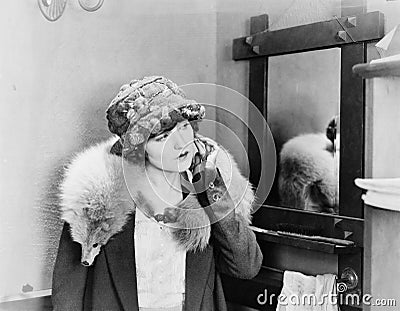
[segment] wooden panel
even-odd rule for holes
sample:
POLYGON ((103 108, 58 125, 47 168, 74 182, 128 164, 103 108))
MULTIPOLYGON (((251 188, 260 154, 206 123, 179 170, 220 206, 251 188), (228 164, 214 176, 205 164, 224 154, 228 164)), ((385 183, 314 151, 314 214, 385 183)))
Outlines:
POLYGON ((237 60, 246 59, 263 56, 270 56, 283 54, 294 53, 311 50, 329 48, 336 46, 340 46, 360 41, 366 41, 379 39, 384 36, 384 21, 382 12, 373 12, 357 16, 357 27, 350 27, 347 21, 347 17, 341 18, 299 26, 269 32, 265 31, 252 36, 252 40, 251 44, 246 43, 246 37, 234 39, 233 44, 233 59, 237 60), (347 34, 344 41, 337 36, 338 32, 345 30, 347 34), (253 48, 258 46, 258 53, 254 52, 253 48))
POLYGON ((340 158, 339 181, 339 194, 340 214, 343 215, 363 218, 363 213, 361 196, 362 192, 354 183, 354 178, 364 177, 364 81, 359 77, 352 74, 352 67, 357 64, 365 61, 364 43, 342 46, 341 69, 341 91, 340 114, 340 158))
POLYGON ((400 236, 398 233, 398 229, 400 221, 400 213, 395 211, 385 210, 366 205, 366 218, 367 228, 370 230, 367 242, 370 248, 369 256, 365 258, 365 274, 367 283, 365 288, 370 290, 365 293, 370 293, 374 299, 395 299, 397 304, 396 307, 386 307, 372 306, 366 310, 399 310, 400 296, 399 286, 400 272, 399 258, 400 256, 400 236))
POLYGON ((250 34, 253 35, 260 32, 267 30, 269 26, 269 18, 267 14, 262 14, 262 15, 251 17, 250 22, 250 34))
MULTIPOLYGON (((347 45, 342 47, 341 68, 341 92, 340 115, 340 158, 339 181, 339 194, 340 214, 343 215, 363 218, 363 204, 361 198, 362 191, 355 186, 354 179, 358 177, 364 177, 364 142, 365 136, 364 132, 365 108, 365 86, 363 80, 352 73, 352 67, 356 64, 365 61, 366 55, 366 43, 358 43, 360 44, 347 45)), ((350 255, 341 255, 338 259, 338 267, 339 273, 348 267, 353 268, 359 277, 359 285, 353 290, 345 295, 358 294, 361 298, 362 290, 363 253, 350 255)), ((362 237, 362 233, 356 231, 356 235, 362 237)), ((362 308, 359 304, 357 307, 362 308)))
POLYGON ((226 300, 228 301, 260 310, 267 311, 276 311, 277 298, 281 291, 282 285, 281 275, 262 269, 258 275, 254 279, 248 280, 241 280, 222 274, 221 276, 226 300), (264 297, 266 292, 268 297, 273 294, 271 305, 268 300, 265 304, 256 302, 259 295, 263 295, 260 298, 264 297))
MULTIPOLYGON (((347 254, 339 255, 338 260, 338 269, 339 273, 338 278, 345 268, 350 267, 355 271, 359 278, 357 287, 355 289, 347 291, 348 292, 343 293, 344 297, 348 295, 356 295, 360 300, 361 304, 356 300, 352 304, 353 300, 351 299, 347 299, 348 303, 347 307, 354 307, 362 309, 362 301, 363 275, 363 261, 362 263, 363 257, 363 252, 356 254, 347 254)), ((352 310, 350 309, 342 308, 343 311, 352 310)), ((346 301, 346 298, 343 298, 343 301, 346 301)))
MULTIPOLYGON (((373 103, 374 103, 374 86, 374 80, 370 79, 365 81, 365 133, 365 159, 364 174, 365 178, 371 178, 373 175, 373 162, 375 158, 373 153, 374 147, 374 119, 376 114, 374 110, 375 110, 373 103)), ((367 44, 367 53, 366 62, 370 62, 372 60, 379 59, 380 57, 379 53, 375 46, 376 42, 371 42, 367 44)), ((354 71, 354 65, 353 67, 353 73, 354 71)))
POLYGON ((276 230, 278 225, 281 224, 290 223, 291 230, 285 230, 288 231, 292 231, 296 233, 304 233, 336 238, 350 240, 356 243, 357 246, 363 246, 363 226, 364 222, 362 219, 336 215, 311 212, 293 209, 268 206, 262 206, 255 214, 253 220, 253 225, 260 228, 276 230), (346 237, 346 232, 353 232, 349 237, 346 237))
POLYGON ((42 297, 27 299, 20 300, 1 303, 0 304, 0 310, 5 311, 17 311, 15 310, 22 311, 50 311, 53 309, 51 300, 51 296, 44 296, 46 297, 42 297))
POLYGON ((273 235, 260 233, 256 233, 257 241, 263 241, 277 243, 281 245, 286 245, 298 248, 303 249, 321 252, 332 254, 340 254, 359 253, 362 251, 360 247, 348 246, 341 246, 330 243, 314 241, 296 237, 286 236, 273 235))
MULTIPOLYGON (((250 59, 249 66, 250 75, 249 86, 249 99, 258 109, 265 118, 266 97, 268 62, 267 58, 250 59)), ((257 143, 253 135, 249 129, 248 132, 248 154, 250 169, 249 181, 257 188, 259 182, 261 169, 261 152, 257 143)), ((256 16, 251 18, 251 34, 253 34, 268 29, 268 15, 264 14, 265 15, 256 16)), ((255 124, 257 120, 249 109, 249 115, 248 120, 249 124, 255 124)))

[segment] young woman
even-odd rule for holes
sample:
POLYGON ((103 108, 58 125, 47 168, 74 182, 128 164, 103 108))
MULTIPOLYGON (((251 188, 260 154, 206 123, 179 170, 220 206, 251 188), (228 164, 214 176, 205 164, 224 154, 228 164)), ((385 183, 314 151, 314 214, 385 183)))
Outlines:
POLYGON ((262 255, 254 234, 249 228, 251 208, 254 197, 250 184, 241 174, 232 156, 224 149, 211 140, 198 134, 198 124, 204 116, 205 111, 202 105, 186 98, 181 89, 169 80, 162 77, 147 77, 123 86, 107 110, 110 131, 118 136, 88 149, 77 155, 68 166, 61 189, 61 203, 62 217, 65 221, 53 275, 53 287, 52 298, 54 310, 189 310, 227 310, 220 278, 220 272, 239 278, 253 278, 261 268, 262 255))

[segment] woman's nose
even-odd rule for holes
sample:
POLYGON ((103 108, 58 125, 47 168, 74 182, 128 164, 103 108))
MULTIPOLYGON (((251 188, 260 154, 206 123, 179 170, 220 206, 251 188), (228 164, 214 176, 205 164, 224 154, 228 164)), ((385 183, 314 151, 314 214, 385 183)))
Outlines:
POLYGON ((182 135, 179 131, 176 131, 174 137, 174 146, 175 150, 179 150, 183 148, 184 147, 186 142, 185 141, 184 137, 182 135))

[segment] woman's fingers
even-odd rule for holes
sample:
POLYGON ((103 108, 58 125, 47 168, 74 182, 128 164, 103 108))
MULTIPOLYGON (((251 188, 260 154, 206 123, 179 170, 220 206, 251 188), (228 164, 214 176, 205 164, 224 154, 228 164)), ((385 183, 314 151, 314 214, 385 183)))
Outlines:
POLYGON ((200 141, 196 139, 195 138, 194 142, 197 149, 201 156, 204 157, 205 153, 206 155, 206 150, 204 144, 200 141))
POLYGON ((219 151, 220 153, 220 148, 218 147, 214 147, 214 150, 209 154, 207 158, 206 167, 215 168, 216 166, 216 161, 219 151))
POLYGON ((213 140, 209 138, 205 137, 201 137, 201 138, 193 140, 199 153, 201 159, 197 159, 195 162, 195 167, 194 172, 202 171, 205 167, 214 169, 216 166, 216 160, 220 151, 218 144, 213 140), (200 164, 199 161, 197 161, 200 160, 200 164))

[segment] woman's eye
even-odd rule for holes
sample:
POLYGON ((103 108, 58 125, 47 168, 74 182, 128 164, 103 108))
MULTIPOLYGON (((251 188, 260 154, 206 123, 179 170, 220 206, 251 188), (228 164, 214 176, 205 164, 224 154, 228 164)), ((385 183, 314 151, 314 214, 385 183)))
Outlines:
POLYGON ((188 128, 189 124, 190 123, 186 123, 180 127, 182 128, 180 129, 184 129, 188 128))
POLYGON ((165 140, 168 136, 167 132, 166 134, 164 134, 156 138, 156 141, 160 141, 165 140))
POLYGON ((98 247, 98 243, 94 243, 92 246, 93 248, 97 248, 98 247))

